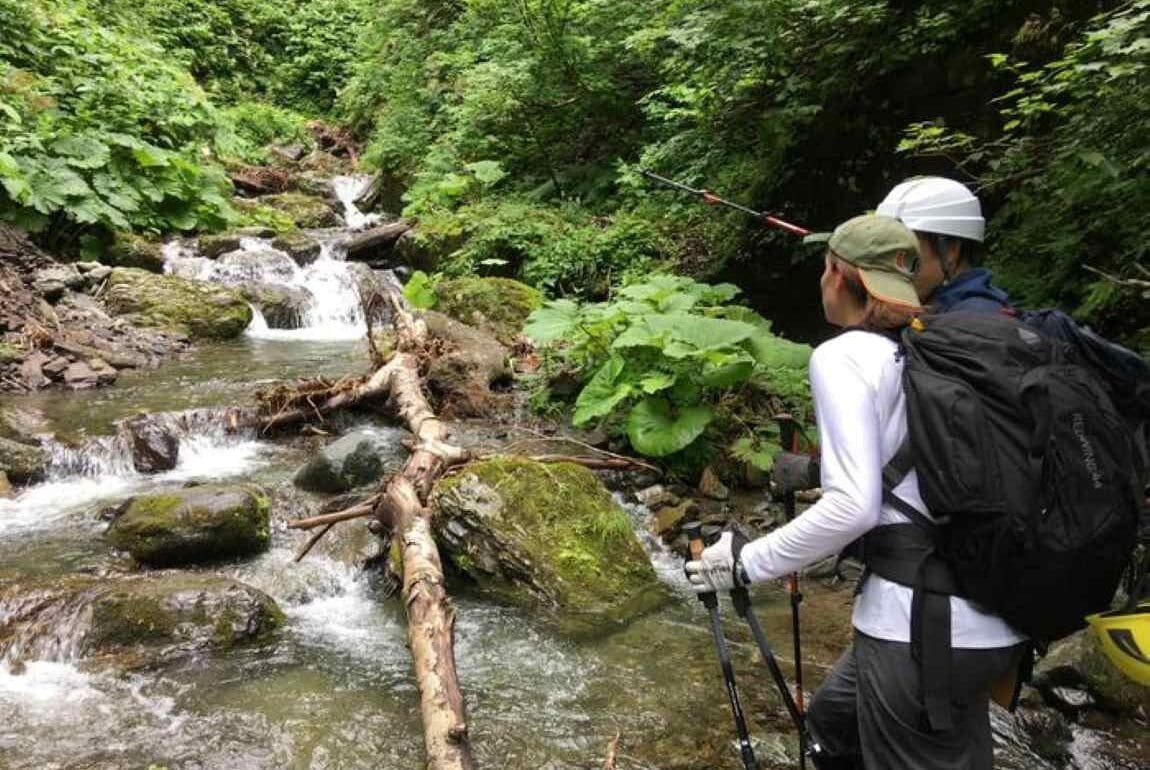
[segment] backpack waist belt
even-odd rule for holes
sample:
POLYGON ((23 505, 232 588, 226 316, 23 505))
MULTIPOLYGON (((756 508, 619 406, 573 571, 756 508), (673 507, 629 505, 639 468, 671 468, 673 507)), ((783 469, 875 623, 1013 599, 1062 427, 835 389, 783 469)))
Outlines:
POLYGON ((932 535, 917 523, 882 525, 867 533, 862 540, 862 559, 868 572, 913 589, 910 636, 912 657, 919 666, 921 693, 930 729, 937 731, 949 730, 953 724, 951 712, 951 670, 952 660, 950 595, 961 595, 950 568, 936 553, 932 535))

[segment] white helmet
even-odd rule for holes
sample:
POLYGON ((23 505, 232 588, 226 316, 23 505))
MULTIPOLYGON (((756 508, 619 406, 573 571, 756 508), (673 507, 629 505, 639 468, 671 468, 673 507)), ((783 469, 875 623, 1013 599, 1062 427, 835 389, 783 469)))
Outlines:
POLYGON ((911 230, 959 237, 981 243, 984 239, 985 223, 978 198, 967 187, 956 181, 941 177, 930 176, 913 178, 895 186, 878 206, 875 213, 899 219, 911 230))

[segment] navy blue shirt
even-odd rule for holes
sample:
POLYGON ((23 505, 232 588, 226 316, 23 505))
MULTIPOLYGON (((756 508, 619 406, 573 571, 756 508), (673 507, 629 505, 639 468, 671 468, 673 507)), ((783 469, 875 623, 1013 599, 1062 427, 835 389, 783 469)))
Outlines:
POLYGON ((975 268, 961 273, 945 284, 938 287, 930 299, 930 305, 935 312, 942 313, 955 311, 995 312, 1010 308, 1008 294, 991 284, 991 272, 985 268, 975 268))

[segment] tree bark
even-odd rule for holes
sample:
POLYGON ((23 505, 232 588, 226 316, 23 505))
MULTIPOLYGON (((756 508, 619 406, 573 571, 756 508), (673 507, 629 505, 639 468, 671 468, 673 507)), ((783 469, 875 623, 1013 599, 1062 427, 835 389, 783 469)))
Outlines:
POLYGON ((392 319, 398 333, 398 351, 383 369, 391 397, 400 415, 416 438, 416 444, 404 467, 388 481, 377 511, 383 521, 391 526, 401 545, 403 562, 403 593, 408 620, 408 640, 420 694, 427 766, 430 770, 473 770, 476 766, 471 750, 465 704, 460 690, 454 655, 454 609, 447 594, 440 557, 432 534, 431 513, 425 502, 436 479, 451 465, 466 461, 467 452, 445 442, 446 432, 421 392, 418 353, 426 337, 426 325, 413 319, 393 292, 388 296, 396 312, 392 319))

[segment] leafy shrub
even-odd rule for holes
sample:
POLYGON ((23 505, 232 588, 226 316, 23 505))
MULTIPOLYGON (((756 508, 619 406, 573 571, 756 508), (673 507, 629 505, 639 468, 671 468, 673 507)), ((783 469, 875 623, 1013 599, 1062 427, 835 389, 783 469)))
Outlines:
POLYGON ((811 348, 771 334, 770 324, 748 308, 730 304, 740 290, 729 284, 708 285, 680 277, 661 275, 620 288, 611 302, 582 304, 566 299, 554 300, 532 314, 523 332, 546 348, 546 371, 552 379, 561 373, 581 383, 571 420, 576 427, 601 420, 625 432, 634 450, 653 457, 669 457, 697 447, 705 433, 745 462, 767 471, 773 462, 777 433, 770 419, 774 413, 792 409, 805 414, 809 397, 805 374, 811 348))
POLYGON ((85 228, 179 230, 222 228, 233 216, 225 198, 231 187, 221 172, 203 165, 199 156, 213 137, 218 115, 189 77, 169 62, 160 48, 97 24, 83 14, 83 6, 47 0, 33 4, 0 0, 0 25, 6 32, 0 40, 0 185, 0 216, 36 232, 47 230, 45 240, 72 243, 85 228))
POLYGON ((307 128, 307 119, 299 113, 269 103, 245 101, 223 109, 221 126, 215 138, 215 149, 222 157, 239 159, 249 163, 266 163, 270 159, 265 149, 271 143, 286 144, 299 144, 309 148, 314 142, 307 128))

